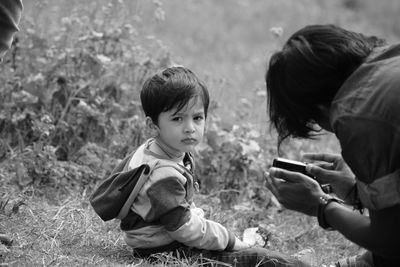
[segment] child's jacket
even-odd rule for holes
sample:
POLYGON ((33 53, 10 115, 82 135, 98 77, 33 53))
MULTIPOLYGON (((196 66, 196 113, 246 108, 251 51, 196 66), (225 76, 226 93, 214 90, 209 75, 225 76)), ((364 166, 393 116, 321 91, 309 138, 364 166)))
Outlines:
POLYGON ((184 160, 186 168, 177 162, 148 150, 149 146, 155 139, 149 139, 133 153, 129 155, 127 160, 123 160, 121 164, 124 164, 122 173, 146 164, 153 166, 167 162, 176 164, 176 168, 170 166, 154 168, 135 199, 127 216, 121 220, 120 228, 125 232, 125 240, 128 245, 134 248, 154 248, 167 245, 175 241, 179 242, 191 247, 210 250, 230 250, 234 247, 235 236, 219 223, 205 219, 203 210, 194 206, 193 195, 195 191, 193 175, 193 160, 190 154, 186 154, 184 160))

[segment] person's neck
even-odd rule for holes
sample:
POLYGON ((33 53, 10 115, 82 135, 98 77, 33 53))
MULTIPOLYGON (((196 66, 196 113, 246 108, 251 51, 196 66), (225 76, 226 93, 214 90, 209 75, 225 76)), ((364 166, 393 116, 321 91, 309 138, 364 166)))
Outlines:
POLYGON ((333 132, 330 121, 330 111, 331 109, 330 104, 321 105, 323 104, 317 106, 320 112, 320 118, 318 122, 317 122, 321 128, 329 132, 333 132))
POLYGON ((170 146, 166 143, 159 137, 156 137, 155 139, 155 143, 159 149, 160 150, 167 156, 172 159, 179 159, 184 157, 185 153, 181 151, 179 151, 170 146))

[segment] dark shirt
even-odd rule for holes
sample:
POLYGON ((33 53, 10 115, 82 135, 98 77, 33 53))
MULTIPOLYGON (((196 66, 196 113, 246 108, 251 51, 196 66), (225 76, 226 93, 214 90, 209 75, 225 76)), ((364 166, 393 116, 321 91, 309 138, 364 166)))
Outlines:
POLYGON ((330 118, 332 127, 341 144, 343 158, 350 167, 356 176, 358 188, 362 204, 369 209, 379 210, 400 204, 400 67, 400 45, 378 48, 349 78, 342 86, 332 102, 330 118))

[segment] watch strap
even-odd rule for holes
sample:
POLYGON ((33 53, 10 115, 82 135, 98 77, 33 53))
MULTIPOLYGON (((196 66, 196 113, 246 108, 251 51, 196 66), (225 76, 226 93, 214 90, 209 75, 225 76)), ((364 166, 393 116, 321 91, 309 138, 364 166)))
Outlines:
POLYGON ((329 224, 326 220, 325 215, 325 211, 328 204, 332 202, 336 202, 340 204, 341 204, 345 203, 340 199, 329 195, 327 196, 321 196, 319 200, 319 204, 318 208, 317 217, 319 226, 326 230, 330 231, 334 230, 329 224))

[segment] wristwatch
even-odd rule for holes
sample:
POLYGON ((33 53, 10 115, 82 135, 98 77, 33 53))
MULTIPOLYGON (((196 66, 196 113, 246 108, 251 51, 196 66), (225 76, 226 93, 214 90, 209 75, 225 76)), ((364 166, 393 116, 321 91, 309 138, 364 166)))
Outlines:
POLYGON ((325 215, 325 210, 328 204, 332 202, 336 202, 343 205, 344 201, 336 197, 329 195, 325 195, 320 197, 319 202, 318 210, 317 215, 319 226, 326 230, 330 231, 334 230, 329 224, 326 220, 325 215))

